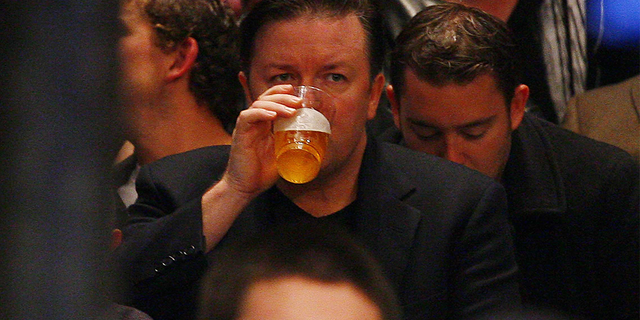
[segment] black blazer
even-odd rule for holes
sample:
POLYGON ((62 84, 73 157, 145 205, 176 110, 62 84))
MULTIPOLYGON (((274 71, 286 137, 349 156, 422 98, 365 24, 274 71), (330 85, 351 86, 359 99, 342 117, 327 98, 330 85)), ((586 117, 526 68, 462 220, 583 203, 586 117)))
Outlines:
MULTIPOLYGON (((392 144, 378 144, 370 140, 366 149, 359 179, 358 202, 356 209, 355 234, 369 247, 398 292, 406 319, 463 319, 480 317, 517 307, 520 302, 510 230, 506 221, 505 193, 501 186, 489 178, 464 167, 392 144)), ((145 301, 171 301, 155 298, 181 289, 177 282, 192 288, 191 281, 197 281, 206 267, 203 257, 202 224, 199 195, 216 180, 215 174, 192 171, 218 156, 214 147, 162 160, 142 169, 138 178, 139 202, 131 207, 132 220, 124 230, 125 240, 117 255, 131 283, 137 286, 136 306, 158 319, 173 318, 170 313, 184 312, 185 302, 171 312, 162 312, 173 308, 166 303, 145 305, 145 301), (189 176, 176 183, 176 176, 184 173, 189 176)), ((218 250, 239 238, 258 233, 273 225, 265 213, 265 206, 270 206, 266 193, 254 200, 240 215, 218 246, 207 255, 215 255, 218 250)), ((221 174, 224 168, 218 168, 214 173, 221 174)))
MULTIPOLYGON (((530 114, 526 114, 521 124, 512 136, 512 149, 502 178, 508 196, 509 218, 515 229, 514 236, 522 297, 525 304, 544 309, 551 308, 585 319, 638 319, 639 294, 639 208, 639 176, 638 165, 628 153, 616 147, 575 134, 530 114)), ((391 128, 379 139, 400 144, 403 138, 397 128, 391 128)))
POLYGON ((509 200, 509 217, 515 228, 517 259, 521 272, 521 282, 523 301, 537 305, 553 307, 587 319, 638 319, 640 271, 639 240, 640 229, 639 214, 640 199, 638 189, 640 185, 638 164, 630 154, 614 146, 587 138, 530 115, 526 115, 520 126, 513 134, 511 151, 503 177, 509 200))

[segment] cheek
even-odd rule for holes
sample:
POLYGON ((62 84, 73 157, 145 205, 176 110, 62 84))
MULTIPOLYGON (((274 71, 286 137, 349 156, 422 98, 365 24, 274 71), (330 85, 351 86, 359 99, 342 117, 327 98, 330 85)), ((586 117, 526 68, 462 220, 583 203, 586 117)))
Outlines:
POLYGON ((122 41, 119 46, 119 60, 120 68, 122 72, 126 79, 135 78, 141 70, 144 70, 143 66, 148 64, 149 55, 138 47, 137 47, 135 42, 131 41, 122 41))
POLYGON ((336 110, 331 126, 332 134, 330 140, 329 147, 332 157, 343 158, 345 154, 350 153, 366 132, 366 105, 362 105, 361 100, 357 99, 348 99, 342 95, 336 103, 336 110))
POLYGON ((481 171, 490 176, 494 177, 498 176, 500 172, 503 168, 508 156, 510 148, 510 142, 506 133, 499 133, 495 137, 475 146, 471 152, 472 153, 471 157, 475 167, 482 168, 481 171))
POLYGON ((162 77, 161 70, 155 62, 156 61, 149 51, 139 48, 132 48, 128 47, 121 50, 119 89, 125 104, 130 104, 134 106, 148 104, 149 100, 153 98, 160 89, 162 82, 162 77))
POLYGON ((505 122, 505 125, 498 130, 494 130, 494 137, 492 142, 491 150, 494 150, 495 158, 499 159, 503 159, 507 157, 510 149, 510 141, 511 131, 508 123, 505 122))
POLYGON ((122 52, 122 68, 129 80, 137 82, 146 82, 156 80, 161 74, 160 63, 161 56, 151 48, 140 46, 135 46, 127 45, 122 52))
POLYGON ((335 107, 335 114, 333 118, 332 124, 342 129, 351 130, 358 130, 364 127, 367 120, 368 108, 367 99, 363 99, 362 95, 353 95, 343 94, 336 98, 335 107))
POLYGON ((263 93, 268 89, 270 88, 268 84, 264 82, 258 80, 260 76, 253 75, 249 75, 248 80, 248 85, 250 92, 251 96, 251 100, 255 100, 263 93))
POLYGON ((511 142, 509 138, 504 138, 500 141, 500 145, 497 147, 498 153, 497 151, 496 162, 502 163, 500 164, 504 165, 507 161, 509 156, 511 146, 511 142))
POLYGON ((144 52, 148 46, 145 42, 143 38, 136 34, 130 34, 132 35, 127 35, 121 38, 118 43, 118 50, 121 58, 127 60, 133 59, 137 56, 144 55, 144 52))
POLYGON ((134 68, 138 67, 143 68, 156 62, 163 56, 162 51, 147 37, 143 34, 136 34, 130 35, 120 39, 118 49, 120 59, 124 65, 130 68, 134 68))

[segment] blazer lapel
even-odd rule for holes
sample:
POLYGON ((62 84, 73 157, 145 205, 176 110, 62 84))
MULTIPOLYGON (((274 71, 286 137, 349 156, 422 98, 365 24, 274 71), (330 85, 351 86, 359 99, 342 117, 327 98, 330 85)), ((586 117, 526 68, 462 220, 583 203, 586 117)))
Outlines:
POLYGON ((416 189, 398 168, 392 166, 388 156, 384 151, 383 147, 372 141, 368 145, 364 156, 359 179, 359 204, 357 208, 356 230, 373 252, 385 270, 389 279, 392 283, 399 284, 402 280, 402 275, 408 262, 413 241, 421 216, 420 211, 402 202, 416 189))
POLYGON ((547 214, 561 214, 567 210, 564 182, 555 156, 552 151, 551 140, 542 127, 543 122, 530 114, 525 114, 520 127, 512 134, 512 145, 508 161, 503 175, 502 182, 506 189, 508 198, 510 219, 517 220, 523 217, 527 219, 532 215, 536 216, 542 213, 547 214))

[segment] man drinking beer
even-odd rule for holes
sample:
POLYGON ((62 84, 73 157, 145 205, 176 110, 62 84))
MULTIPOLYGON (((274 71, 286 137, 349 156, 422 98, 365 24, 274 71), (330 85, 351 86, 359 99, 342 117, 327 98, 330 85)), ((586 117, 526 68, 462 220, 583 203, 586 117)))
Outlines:
POLYGON ((241 24, 243 69, 239 77, 251 106, 238 117, 227 167, 215 163, 218 149, 205 149, 160 161, 142 168, 138 182, 139 201, 128 211, 133 217, 124 229, 124 243, 120 246, 117 257, 139 300, 158 302, 153 308, 174 308, 173 315, 184 314, 196 304, 184 303, 173 307, 167 296, 175 295, 177 291, 192 292, 207 265, 206 257, 216 255, 221 248, 249 235, 255 235, 282 224, 308 223, 343 227, 369 247, 397 292, 406 319, 469 319, 496 314, 520 306, 511 236, 506 221, 505 193, 501 186, 491 179, 464 167, 395 145, 378 143, 366 136, 365 123, 374 117, 385 81, 381 71, 383 55, 378 15, 367 0, 262 0, 251 10, 241 24), (316 86, 334 97, 335 109, 328 146, 317 177, 304 184, 290 183, 278 176, 272 128, 274 120, 293 117, 301 106, 300 98, 294 95, 294 86, 316 86))

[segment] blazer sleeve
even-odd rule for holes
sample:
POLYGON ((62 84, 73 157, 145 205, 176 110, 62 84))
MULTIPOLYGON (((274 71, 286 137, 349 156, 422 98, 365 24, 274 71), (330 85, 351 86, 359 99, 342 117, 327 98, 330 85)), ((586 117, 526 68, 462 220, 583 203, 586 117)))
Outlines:
POLYGON ((455 261, 453 276, 454 299, 453 303, 461 314, 454 316, 458 319, 478 319, 491 318, 519 311, 521 302, 517 280, 517 268, 512 237, 512 229, 507 221, 506 195, 504 190, 498 183, 492 183, 485 191, 470 217, 463 227, 460 240, 454 251, 455 261))
POLYGON ((135 307, 145 312, 155 319, 193 319, 195 314, 199 280, 205 272, 208 264, 203 248, 201 196, 221 175, 224 171, 228 157, 228 147, 217 146, 204 148, 164 158, 142 167, 136 181, 137 201, 127 209, 128 220, 123 229, 123 242, 113 253, 112 258, 117 278, 120 282, 119 299, 122 303, 135 307))
POLYGON ((127 209, 128 220, 123 229, 123 242, 114 253, 115 261, 126 281, 135 284, 145 279, 152 278, 167 273, 182 263, 196 258, 200 259, 203 254, 202 216, 201 203, 201 196, 224 172, 228 158, 229 146, 214 146, 194 150, 180 154, 169 156, 142 167, 136 181, 137 201, 127 209))
POLYGON ((115 254, 121 266, 122 273, 131 283, 137 283, 145 279, 155 277, 167 272, 175 265, 203 254, 202 223, 201 202, 200 198, 195 198, 176 208, 170 208, 162 203, 163 193, 152 189, 153 185, 148 185, 143 182, 138 189, 140 199, 128 209, 129 219, 127 224, 123 229, 123 242, 117 249, 115 254))
POLYGON ((137 181, 138 201, 128 208, 129 219, 127 224, 123 229, 123 242, 114 253, 114 263, 121 283, 120 294, 120 302, 144 311, 154 319, 194 319, 197 308, 198 283, 208 266, 207 260, 203 251, 201 202, 200 197, 195 197, 176 206, 171 194, 161 183, 155 182, 151 173, 146 169, 141 171, 137 181))

